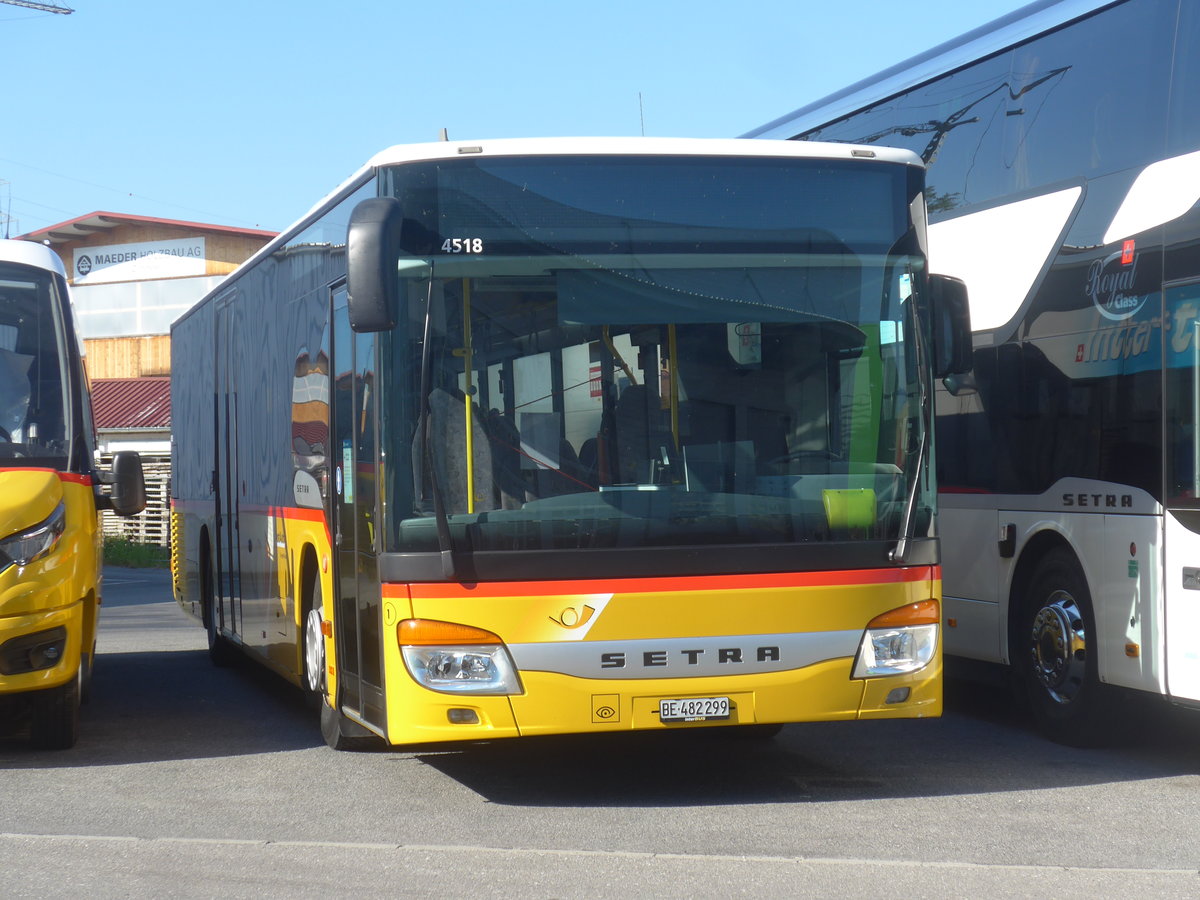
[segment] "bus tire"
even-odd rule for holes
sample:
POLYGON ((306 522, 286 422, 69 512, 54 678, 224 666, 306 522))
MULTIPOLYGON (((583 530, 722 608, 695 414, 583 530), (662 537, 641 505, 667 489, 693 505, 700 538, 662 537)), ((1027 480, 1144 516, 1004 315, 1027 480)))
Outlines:
POLYGON ((73 747, 77 741, 79 732, 81 667, 72 679, 65 684, 55 688, 39 691, 29 695, 30 705, 30 736, 32 745, 36 748, 50 750, 64 750, 73 747))
POLYGON ((1090 595, 1085 578, 1073 554, 1063 549, 1056 549, 1045 555, 1036 565, 1021 611, 1014 654, 1015 666, 1034 720, 1040 731, 1057 743, 1083 747, 1103 744, 1110 730, 1107 713, 1108 693, 1099 679, 1097 657, 1094 651, 1095 627, 1090 595))
POLYGON ((81 704, 86 704, 90 702, 91 696, 91 690, 96 646, 93 642, 91 652, 81 655, 80 700, 81 704))
POLYGON ((306 605, 306 610, 303 622, 303 660, 302 687, 310 705, 314 707, 323 700, 326 689, 326 664, 323 611, 323 595, 320 581, 318 577, 304 596, 312 597, 306 605))
POLYGON ((699 729, 695 733, 701 733, 707 736, 719 739, 746 741, 770 741, 780 734, 784 724, 770 723, 765 724, 755 723, 740 725, 730 725, 699 729))
POLYGON ((730 730, 735 738, 747 740, 770 741, 780 734, 784 726, 778 723, 769 723, 767 724, 754 724, 738 726, 730 730))
POLYGON ((348 718, 329 704, 327 700, 321 702, 321 729, 324 740, 330 748, 340 751, 366 751, 378 749, 383 745, 378 736, 348 718))
POLYGON ((211 662, 214 666, 223 668, 229 666, 234 660, 234 651, 232 646, 220 633, 217 621, 216 598, 211 565, 207 560, 201 569, 203 582, 201 589, 203 621, 206 629, 208 653, 211 662))

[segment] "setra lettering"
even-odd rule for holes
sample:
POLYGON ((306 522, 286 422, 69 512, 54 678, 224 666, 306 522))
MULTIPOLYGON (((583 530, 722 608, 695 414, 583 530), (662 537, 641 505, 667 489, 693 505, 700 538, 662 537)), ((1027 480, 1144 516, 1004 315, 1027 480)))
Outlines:
MULTIPOLYGON (((640 668, 657 668, 670 667, 673 662, 689 666, 698 666, 707 652, 703 649, 682 649, 673 654, 667 650, 644 651, 640 655, 640 668)), ((733 647, 715 649, 715 657, 718 664, 742 664, 752 657, 757 662, 778 662, 782 660, 781 648, 776 645, 754 647, 752 651, 747 648, 733 647)), ((626 653, 618 651, 600 653, 600 668, 611 669, 622 669, 627 667, 630 661, 626 653)), ((635 667, 639 657, 635 656, 635 667)))
POLYGON ((1070 508, 1094 508, 1098 509, 1133 508, 1132 494, 1117 495, 1113 494, 1087 493, 1069 493, 1062 494, 1062 506, 1070 508))

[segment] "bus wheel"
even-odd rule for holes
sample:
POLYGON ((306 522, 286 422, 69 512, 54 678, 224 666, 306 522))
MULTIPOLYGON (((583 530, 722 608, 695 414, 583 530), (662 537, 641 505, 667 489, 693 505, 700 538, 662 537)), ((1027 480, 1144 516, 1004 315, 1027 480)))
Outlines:
POLYGON ((1094 640, 1095 628, 1086 581, 1072 555, 1062 550, 1050 553, 1040 561, 1035 569, 1020 625, 1020 641, 1014 649, 1015 659, 1036 724, 1043 733, 1056 742, 1076 746, 1093 746, 1103 742, 1106 736, 1104 685, 1100 684, 1094 643, 1089 647, 1089 638, 1094 640))
POLYGON ((314 585, 312 604, 305 615, 303 637, 303 651, 304 675, 302 684, 311 701, 320 701, 325 691, 325 639, 323 631, 322 598, 321 586, 319 581, 314 585))
POLYGON ((378 736, 354 722, 330 705, 326 699, 321 702, 321 729, 323 737, 330 748, 340 751, 365 751, 379 749, 383 746, 378 736))
POLYGON ((726 726, 699 729, 696 733, 720 739, 751 741, 768 741, 773 739, 783 730, 783 724, 769 723, 767 724, 753 724, 726 726))
POLYGON ((82 667, 70 681, 63 685, 52 689, 39 691, 29 695, 31 706, 31 743, 39 749, 58 750, 71 748, 78 740, 82 667))
POLYGON ((91 688, 96 646, 94 641, 90 652, 81 655, 80 699, 81 703, 85 704, 90 702, 91 696, 91 688))
POLYGON ((211 565, 205 564, 203 570, 201 591, 202 603, 202 617, 206 629, 209 658, 213 665, 219 667, 229 666, 233 661, 233 649, 229 643, 220 633, 217 620, 216 600, 211 565))

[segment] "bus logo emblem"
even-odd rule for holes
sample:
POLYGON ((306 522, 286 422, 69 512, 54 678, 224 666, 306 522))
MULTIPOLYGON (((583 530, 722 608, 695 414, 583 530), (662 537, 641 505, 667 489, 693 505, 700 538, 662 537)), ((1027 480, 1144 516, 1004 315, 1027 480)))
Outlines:
POLYGON ((1123 321, 1136 315, 1147 301, 1149 295, 1139 295, 1134 292, 1137 270, 1137 255, 1129 253, 1127 248, 1091 262, 1087 275, 1085 292, 1101 315, 1112 321, 1123 321))
POLYGON ((552 621, 564 628, 571 629, 582 627, 589 622, 595 612, 594 608, 585 604, 582 608, 582 612, 573 607, 568 607, 563 610, 556 619, 553 615, 549 617, 552 621))

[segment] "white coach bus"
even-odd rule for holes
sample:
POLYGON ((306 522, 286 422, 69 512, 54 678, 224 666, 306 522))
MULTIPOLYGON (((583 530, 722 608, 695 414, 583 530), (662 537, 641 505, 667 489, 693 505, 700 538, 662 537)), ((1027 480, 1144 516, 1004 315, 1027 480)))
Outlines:
POLYGON ((966 281, 975 333, 973 377, 948 380, 937 399, 939 505, 944 552, 946 653, 1009 665, 1022 678, 1039 724, 1056 740, 1081 744, 1101 740, 1113 730, 1112 701, 1121 687, 1200 706, 1200 208, 1200 119, 1194 107, 1200 87, 1200 5, 1182 0, 1107 2, 1038 2, 758 129, 750 137, 846 142, 913 149, 927 163, 931 269, 966 281))

